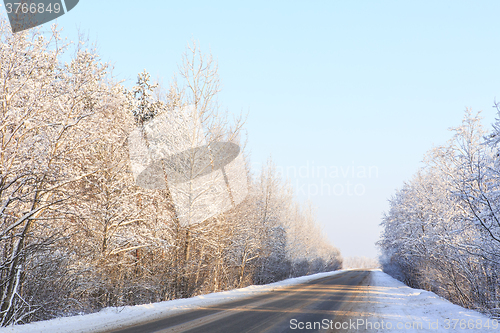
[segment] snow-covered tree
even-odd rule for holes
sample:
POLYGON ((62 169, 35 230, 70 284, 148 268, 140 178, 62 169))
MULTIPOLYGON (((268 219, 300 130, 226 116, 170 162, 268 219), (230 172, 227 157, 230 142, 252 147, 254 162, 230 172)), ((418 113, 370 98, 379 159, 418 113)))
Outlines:
MULTIPOLYGON (((66 206, 85 190, 79 187, 83 179, 95 173, 92 167, 83 167, 88 146, 93 144, 100 134, 95 132, 92 122, 99 117, 106 106, 111 87, 106 83, 107 65, 101 63, 95 52, 82 43, 78 43, 74 57, 64 64, 60 59, 68 45, 61 41, 55 27, 49 35, 37 32, 12 34, 4 21, 0 21, 0 69, 0 98, 1 102, 0 125, 0 234, 2 252, 0 256, 0 324, 4 325, 38 318, 38 314, 62 308, 68 303, 54 295, 45 298, 25 285, 34 276, 39 277, 38 290, 57 288, 58 275, 50 282, 48 265, 57 265, 61 269, 67 267, 68 249, 58 247, 61 241, 65 241, 74 218, 73 212, 66 206), (46 286, 40 285, 48 281, 46 286)), ((69 284, 61 283, 61 287, 72 288, 69 284)), ((65 273, 61 271, 63 281, 66 277, 65 273)))
POLYGON ((496 225, 499 203, 497 193, 498 180, 496 163, 494 135, 488 137, 489 141, 483 140, 485 133, 481 126, 479 117, 467 109, 461 126, 452 129, 454 134, 447 144, 433 148, 425 157, 426 166, 417 172, 413 179, 404 185, 390 201, 390 210, 385 214, 382 224, 384 230, 379 245, 382 252, 381 262, 385 271, 410 285, 434 291, 458 304, 493 314, 497 313, 500 296, 498 287, 499 251, 496 225))
MULTIPOLYGON (((92 312, 107 306, 119 306, 161 301, 278 280, 286 277, 341 268, 340 252, 329 244, 314 218, 313 209, 295 204, 290 188, 276 173, 271 162, 257 177, 251 175, 249 156, 241 144, 243 122, 240 116, 231 121, 228 113, 221 111, 217 99, 220 88, 217 65, 212 56, 201 53, 197 44, 190 45, 180 68, 180 81, 174 80, 165 92, 151 81, 148 72, 139 73, 137 84, 128 91, 112 77, 110 66, 101 62, 96 50, 82 41, 72 45, 61 40, 55 27, 50 34, 36 30, 12 34, 6 22, 0 20, 0 325, 4 326, 84 312, 92 312), (196 184, 201 193, 209 193, 221 183, 228 199, 223 209, 213 210, 209 201, 197 216, 204 216, 195 222, 189 210, 198 204, 194 197, 184 212, 174 197, 185 189, 172 186, 142 186, 137 176, 137 156, 129 148, 135 132, 140 140, 150 137, 151 124, 168 115, 179 115, 178 110, 190 110, 186 118, 192 122, 178 122, 189 141, 180 174, 189 181, 203 179, 196 184), (237 158, 217 164, 214 157, 200 167, 196 154, 199 145, 207 147, 211 158, 224 148, 220 142, 239 147, 237 158), (222 175, 217 179, 202 178, 215 171, 222 175)), ((170 171, 180 163, 164 156, 161 175, 165 185, 176 180, 170 171)), ((176 135, 171 127, 164 135, 173 146, 176 135)), ((150 153, 156 142, 146 140, 145 150, 150 153)))

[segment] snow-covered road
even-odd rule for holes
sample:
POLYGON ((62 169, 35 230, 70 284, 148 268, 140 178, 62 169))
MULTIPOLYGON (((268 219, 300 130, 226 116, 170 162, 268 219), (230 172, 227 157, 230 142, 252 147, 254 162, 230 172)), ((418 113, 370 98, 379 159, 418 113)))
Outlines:
MULTIPOLYGON (((325 321, 316 315, 314 321, 301 320, 289 321, 285 331, 294 332, 303 327, 306 332, 320 331, 327 332, 433 332, 498 332, 500 329, 497 322, 476 312, 454 305, 430 292, 410 288, 378 270, 372 270, 368 279, 363 279, 363 283, 352 286, 342 282, 329 291, 326 287, 323 292, 331 293, 340 288, 346 295, 342 306, 335 306, 329 310, 321 309, 325 321)), ((263 286, 252 286, 241 289, 190 298, 144 305, 116 308, 108 308, 94 314, 62 318, 15 327, 0 328, 0 333, 15 332, 98 332, 127 327, 136 324, 208 307, 275 291, 283 292, 284 288, 339 274, 355 276, 347 271, 338 271, 291 279, 263 286)), ((282 324, 277 331, 283 331, 282 324)), ((325 300, 330 298, 325 293, 325 300)), ((289 290, 297 292, 297 288, 289 290)), ((304 307, 304 311, 312 310, 304 307)), ((308 318, 303 316, 298 318, 308 318)))

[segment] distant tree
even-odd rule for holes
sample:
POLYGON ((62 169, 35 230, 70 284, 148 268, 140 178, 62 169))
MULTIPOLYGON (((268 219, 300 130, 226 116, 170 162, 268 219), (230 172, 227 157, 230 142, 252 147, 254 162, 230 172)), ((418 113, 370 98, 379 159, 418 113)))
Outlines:
POLYGON ((354 256, 352 257, 344 257, 343 264, 343 268, 346 269, 373 269, 380 268, 380 265, 377 259, 367 257, 359 256, 354 256))

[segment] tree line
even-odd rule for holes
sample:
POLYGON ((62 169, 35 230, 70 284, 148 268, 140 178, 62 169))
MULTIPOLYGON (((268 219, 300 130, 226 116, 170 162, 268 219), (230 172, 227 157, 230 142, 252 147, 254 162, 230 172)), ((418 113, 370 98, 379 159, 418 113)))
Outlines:
MULTIPOLYGON (((381 250, 381 262, 385 272, 413 287, 430 290, 454 303, 498 318, 500 314, 500 152, 500 119, 496 120, 491 131, 482 128, 480 115, 467 108, 461 125, 451 129, 454 135, 446 144, 433 148, 425 155, 423 167, 390 198, 390 208, 382 220, 383 232, 378 243, 381 250)), ((500 105, 495 103, 496 107, 500 114, 500 105)))
POLYGON ((249 153, 244 150, 248 194, 242 204, 197 224, 183 225, 178 222, 169 189, 145 189, 136 185, 130 166, 128 135, 158 115, 189 105, 194 106, 208 139, 229 141, 241 144, 243 121, 239 118, 232 120, 221 108, 217 99, 220 86, 217 64, 210 55, 201 53, 197 44, 190 45, 183 57, 177 77, 167 88, 152 84, 148 73, 139 73, 136 87, 127 89, 113 77, 111 65, 102 62, 94 47, 83 41, 72 44, 62 39, 56 26, 48 34, 35 30, 13 34, 5 20, 0 23, 0 326, 25 323, 81 313, 95 312, 104 307, 131 305, 168 300, 280 280, 285 278, 338 269, 343 265, 339 251, 329 243, 315 220, 313 208, 296 202, 286 181, 279 178, 271 160, 256 174, 251 173, 249 153))

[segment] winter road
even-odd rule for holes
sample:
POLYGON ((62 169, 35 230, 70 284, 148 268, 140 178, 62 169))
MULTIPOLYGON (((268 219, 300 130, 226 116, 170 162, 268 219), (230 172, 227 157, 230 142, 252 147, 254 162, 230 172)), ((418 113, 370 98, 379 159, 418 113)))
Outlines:
MULTIPOLYGON (((349 321, 348 313, 360 303, 364 288, 370 281, 370 271, 355 270, 297 285, 277 290, 246 299, 209 307, 122 329, 108 332, 130 333, 155 332, 159 333, 174 332, 208 333, 257 332, 299 332, 303 331, 312 332, 317 330, 307 328, 308 324, 321 322, 323 326, 320 332, 336 332, 335 328, 331 330, 325 326, 331 326, 333 322, 344 323, 349 321)), ((345 328, 338 331, 346 332, 345 328)))

